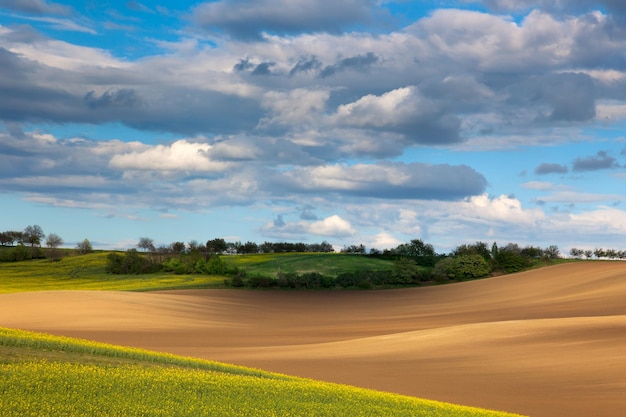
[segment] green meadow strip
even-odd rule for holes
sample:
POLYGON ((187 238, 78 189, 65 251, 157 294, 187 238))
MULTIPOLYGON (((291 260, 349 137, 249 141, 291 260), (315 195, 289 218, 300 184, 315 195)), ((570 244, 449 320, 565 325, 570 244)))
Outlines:
POLYGON ((140 275, 113 275, 105 272, 107 252, 97 252, 91 254, 76 256, 67 256, 55 262, 46 259, 38 260, 0 263, 0 293, 7 293, 52 290, 100 290, 123 291, 148 291, 178 289, 214 288, 223 286, 225 276, 195 275, 178 275, 171 273, 159 273, 140 275))

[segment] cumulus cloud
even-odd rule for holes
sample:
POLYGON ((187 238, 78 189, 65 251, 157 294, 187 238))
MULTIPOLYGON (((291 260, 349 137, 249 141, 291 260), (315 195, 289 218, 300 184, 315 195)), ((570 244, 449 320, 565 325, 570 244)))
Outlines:
POLYGON ((375 248, 381 250, 387 249, 391 249, 396 247, 402 243, 406 243, 401 241, 391 234, 386 232, 380 232, 367 240, 366 245, 371 248, 375 248))
POLYGON ((338 123, 353 127, 368 128, 386 130, 404 134, 416 143, 429 144, 440 143, 452 143, 460 141, 459 129, 461 124, 457 117, 444 112, 439 103, 423 96, 415 86, 409 86, 396 89, 378 96, 371 94, 362 97, 354 102, 339 106, 333 119, 338 123))
POLYGON ((179 171, 222 171, 230 167, 229 163, 217 161, 213 161, 206 156, 212 146, 205 143, 191 143, 183 139, 175 142, 170 145, 158 145, 151 147, 146 145, 146 149, 113 156, 110 162, 111 167, 119 169, 128 170, 179 171))
POLYGON ((403 199, 444 200, 460 199, 467 196, 481 194, 485 189, 486 181, 483 176, 468 166, 433 165, 416 163, 385 163, 376 164, 336 165, 302 168, 284 172, 275 179, 276 184, 293 192, 304 193, 337 193, 362 197, 403 199))
POLYGON ((309 126, 314 123, 319 121, 322 114, 325 108, 330 92, 326 90, 315 90, 301 89, 297 88, 288 92, 274 91, 269 91, 264 94, 262 102, 263 107, 269 110, 270 114, 261 120, 260 125, 266 127, 271 125, 294 126, 309 126))
MULTIPOLYGON (((70 22, 48 14, 64 14, 51 0, 0 1, 34 26, 0 26, 0 121, 8 127, 0 136, 0 175, 2 191, 27 190, 32 201, 56 205, 97 207, 97 201, 107 201, 116 206, 184 208, 188 210, 271 201, 298 207, 296 223, 280 217, 265 233, 298 238, 314 231, 384 242, 410 234, 445 238, 460 230, 478 236, 532 235, 546 229, 558 216, 522 206, 522 201, 587 205, 622 201, 610 192, 580 193, 550 183, 530 182, 523 185, 524 195, 545 192, 543 199, 485 195, 489 180, 472 166, 419 163, 422 149, 476 151, 480 146, 501 149, 587 140, 591 128, 618 126, 626 117, 626 61, 623 54, 626 32, 619 23, 625 7, 618 1, 602 0, 603 11, 588 12, 591 1, 484 1, 489 10, 524 14, 514 16, 455 9, 439 9, 403 28, 366 32, 371 14, 384 9, 384 2, 344 0, 331 1, 217 1, 201 3, 188 16, 193 25, 175 33, 180 39, 154 40, 147 49, 155 53, 138 60, 122 59, 118 53, 51 38, 35 29, 70 22), (56 137, 45 131, 22 131, 23 126, 122 125, 145 132, 162 132, 178 139, 160 144, 132 142, 132 132, 119 140, 56 137), (392 218, 383 235, 378 223, 392 218), (585 6, 582 14, 576 15, 575 2, 585 6), (349 234, 365 226, 370 229, 364 234, 349 234), (315 198, 315 210, 306 207, 315 198)), ((535 175, 577 173, 579 177, 621 166, 608 151, 572 160, 572 165, 536 161, 535 175)), ((570 228, 578 220, 561 207, 560 218, 570 228)), ((129 2, 131 10, 149 12, 140 2, 129 2)))
POLYGON ((261 230, 264 235, 279 238, 300 238, 305 235, 310 235, 330 237, 343 238, 355 235, 356 231, 349 222, 337 215, 332 215, 321 220, 315 221, 310 221, 288 222, 284 221, 282 216, 279 216, 279 221, 274 221, 265 225, 261 230))

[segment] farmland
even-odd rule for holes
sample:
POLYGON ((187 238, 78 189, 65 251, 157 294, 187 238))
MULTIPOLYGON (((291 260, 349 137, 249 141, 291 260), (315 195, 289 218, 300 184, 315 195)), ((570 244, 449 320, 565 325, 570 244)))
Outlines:
MULTIPOLYGON (((582 261, 562 263, 525 272, 457 283, 380 291, 300 290, 255 291, 226 289, 220 277, 163 273, 140 275, 113 275, 104 273, 104 253, 66 257, 56 262, 41 260, 0 264, 0 326, 46 333, 221 362, 288 375, 463 405, 540 417, 558 415, 581 417, 590 415, 619 416, 626 405, 623 391, 626 386, 626 308, 626 263, 618 261, 582 261), (184 288, 195 278, 212 278, 217 281, 184 288), (147 286, 168 290, 144 291, 147 286)), ((0 349, 0 361, 18 386, 22 370, 30 381, 58 371, 42 368, 50 364, 89 377, 85 372, 101 373, 100 367, 122 369, 124 374, 162 366, 152 360, 125 354, 103 355, 101 350, 54 349, 44 344, 22 346, 14 344, 0 349)), ((263 260, 277 268, 304 271, 316 265, 302 267, 285 261, 301 255, 224 256, 228 262, 237 260, 250 276, 265 267, 264 275, 272 272, 263 260)), ((344 268, 358 267, 358 256, 348 255, 344 268)), ((245 372, 246 376, 259 376, 263 371, 245 372)), ((186 366, 162 364, 176 370, 186 366)), ((338 258, 321 257, 316 262, 338 258)), ((60 382, 65 388, 72 383, 60 382)))

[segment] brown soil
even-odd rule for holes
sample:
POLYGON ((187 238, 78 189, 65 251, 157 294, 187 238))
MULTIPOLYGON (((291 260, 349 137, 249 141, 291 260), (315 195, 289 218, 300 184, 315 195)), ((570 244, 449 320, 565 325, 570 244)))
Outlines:
POLYGON ((626 262, 582 262, 555 266, 535 271, 460 284, 400 290, 370 291, 287 291, 197 290, 147 293, 64 291, 0 295, 0 326, 34 330, 239 364, 278 372, 462 404, 538 416, 622 416, 626 407, 626 262))

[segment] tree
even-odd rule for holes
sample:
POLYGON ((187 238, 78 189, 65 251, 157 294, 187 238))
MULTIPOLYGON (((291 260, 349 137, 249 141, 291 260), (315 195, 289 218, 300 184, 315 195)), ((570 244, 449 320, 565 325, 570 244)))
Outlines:
POLYGON ((63 239, 58 235, 54 233, 50 233, 47 238, 46 241, 46 245, 50 248, 57 248, 61 245, 63 244, 63 239))
POLYGON ((186 247, 185 243, 180 241, 178 241, 170 244, 170 249, 172 253, 179 255, 185 253, 186 247))
POLYGON ((251 254, 257 253, 259 252, 259 248, 257 244, 253 242, 249 241, 242 245, 238 251, 238 253, 251 254))
POLYGON ((139 244, 138 242, 137 247, 144 250, 145 251, 154 252, 155 248, 153 239, 145 237, 143 237, 139 239, 139 244))
POLYGON ((584 250, 576 248, 571 248, 569 254, 570 252, 570 256, 580 259, 583 255, 584 254, 584 250))
POLYGON ((333 247, 329 242, 325 241, 323 241, 320 245, 320 252, 325 252, 327 253, 334 252, 334 248, 333 247))
POLYGON ((85 254, 93 252, 93 248, 89 240, 88 239, 84 239, 83 241, 78 243, 76 247, 76 250, 81 254, 85 254))
POLYGON ((496 242, 495 241, 492 245, 491 252, 491 256, 494 260, 495 259, 499 252, 499 250, 498 246, 496 242))
POLYGON ((63 239, 58 235, 54 233, 50 233, 46 240, 46 245, 49 249, 49 257, 53 260, 59 259, 59 254, 58 247, 63 244, 63 239))
POLYGON ((425 256, 435 256, 435 251, 433 245, 424 243, 421 239, 413 239, 407 244, 402 244, 397 247, 394 251, 400 256, 404 256, 413 258, 425 256))
POLYGON ((10 234, 8 233, 10 232, 0 232, 0 245, 3 246, 12 246, 14 240, 10 234))
POLYGON ((420 268, 414 260, 410 258, 403 257, 398 260, 394 262, 394 268, 392 272, 392 276, 395 284, 411 284, 417 282, 419 278, 420 274, 420 268))
POLYGON ((24 230, 22 234, 23 238, 23 242, 30 245, 31 249, 31 259, 35 257, 36 251, 36 247, 41 247, 41 242, 45 235, 42 228, 38 225, 33 225, 31 226, 27 226, 24 230))
POLYGON ((217 238, 209 240, 206 243, 206 247, 209 253, 214 254, 220 254, 224 253, 227 249, 228 247, 226 241, 222 238, 217 238))
POLYGON ((358 245, 352 245, 345 247, 341 250, 342 253, 353 254, 365 254, 366 250, 365 246, 362 244, 358 245))
POLYGON ((453 252, 455 256, 468 255, 479 255, 483 257, 487 261, 491 260, 492 255, 488 247, 487 243, 478 241, 474 244, 464 244, 456 248, 454 252, 453 252))
POLYGON ((521 271, 529 266, 530 262, 529 258, 525 257, 520 254, 513 251, 503 249, 502 248, 497 255, 494 260, 494 269, 498 270, 505 273, 510 273, 517 272, 521 271))

